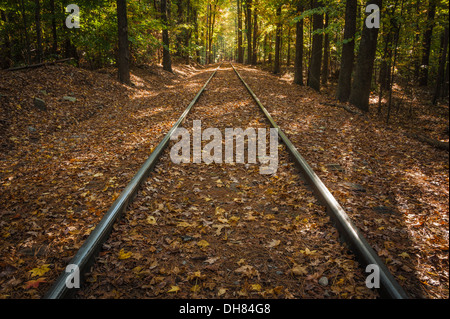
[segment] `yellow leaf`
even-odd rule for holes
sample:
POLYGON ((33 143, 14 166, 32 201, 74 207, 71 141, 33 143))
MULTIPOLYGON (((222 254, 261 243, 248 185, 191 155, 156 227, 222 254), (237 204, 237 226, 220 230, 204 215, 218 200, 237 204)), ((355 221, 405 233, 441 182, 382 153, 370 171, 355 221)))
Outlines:
POLYGON ((198 285, 194 285, 191 289, 191 291, 196 293, 196 292, 200 291, 201 287, 198 285))
POLYGON ((177 227, 191 227, 192 225, 188 223, 183 221, 184 222, 179 222, 177 225, 177 227))
POLYGON ((224 294, 225 294, 227 289, 223 288, 220 288, 218 292, 218 296, 220 296, 224 294))
POLYGON ((156 221, 155 217, 151 216, 149 216, 146 220, 148 224, 152 225, 156 225, 156 221))
POLYGON ((45 264, 40 267, 34 268, 33 269, 29 271, 33 277, 36 276, 41 276, 47 272, 50 271, 50 268, 47 267, 51 264, 45 264))
POLYGON ((262 287, 261 286, 260 284, 252 284, 251 287, 252 290, 256 291, 260 291, 262 287))
POLYGON ((305 250, 300 250, 300 252, 306 255, 311 255, 315 253, 317 251, 315 250, 311 251, 311 250, 308 249, 310 248, 305 248, 305 250))
POLYGON ((130 258, 132 256, 132 252, 124 252, 126 251, 122 248, 119 252, 118 258, 121 260, 130 258))
POLYGON ((171 289, 167 291, 170 293, 173 292, 175 292, 175 293, 179 291, 181 289, 177 286, 171 286, 171 289))
POLYGON ((403 258, 409 258, 410 257, 408 253, 404 252, 398 255, 399 256, 403 258))
POLYGON ((215 214, 218 215, 223 214, 225 211, 225 209, 218 207, 216 207, 215 210, 215 214))
POLYGON ((235 216, 231 216, 233 217, 229 217, 231 218, 229 219, 232 224, 237 224, 237 223, 240 219, 240 217, 235 216))
POLYGON ((198 242, 197 245, 202 248, 204 248, 210 245, 209 244, 206 240, 202 240, 198 242))

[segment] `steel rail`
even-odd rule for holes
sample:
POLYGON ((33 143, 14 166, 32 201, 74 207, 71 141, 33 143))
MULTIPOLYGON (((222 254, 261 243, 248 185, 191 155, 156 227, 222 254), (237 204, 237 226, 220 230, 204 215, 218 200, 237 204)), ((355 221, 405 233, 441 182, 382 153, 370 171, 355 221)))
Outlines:
MULTIPOLYGON (((174 125, 154 150, 119 196, 114 202, 96 227, 89 236, 69 263, 69 264, 77 266, 80 276, 80 282, 83 282, 85 273, 93 263, 95 256, 99 253, 101 246, 109 236, 116 221, 125 211, 134 198, 141 184, 145 181, 157 162, 165 148, 166 148, 174 132, 185 119, 188 114, 220 67, 221 63, 211 75, 207 81, 193 99, 174 125)), ((76 288, 68 288, 66 283, 72 279, 72 273, 67 272, 63 272, 58 278, 50 289, 46 293, 43 298, 46 299, 61 299, 69 297, 75 292, 76 288)))
POLYGON ((307 162, 300 154, 296 148, 279 127, 254 93, 235 68, 233 64, 231 64, 235 72, 265 115, 272 127, 278 130, 279 137, 286 146, 298 167, 302 175, 310 186, 319 200, 326 208, 326 212, 332 219, 341 236, 350 247, 360 263, 364 266, 364 271, 367 265, 374 264, 378 266, 380 278, 380 294, 382 298, 391 299, 408 299, 409 297, 393 276, 367 241, 352 222, 344 210, 307 162))

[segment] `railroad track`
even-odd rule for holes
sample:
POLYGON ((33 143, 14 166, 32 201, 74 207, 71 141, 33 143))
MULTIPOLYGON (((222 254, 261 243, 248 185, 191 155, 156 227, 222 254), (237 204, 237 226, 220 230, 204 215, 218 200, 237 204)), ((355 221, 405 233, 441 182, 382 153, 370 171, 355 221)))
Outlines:
MULTIPOLYGON (((227 252, 237 261, 238 268, 233 273, 230 261, 221 264, 228 270, 224 277, 237 282, 236 278, 244 276, 247 281, 265 278, 268 287, 283 276, 286 285, 295 285, 301 282, 291 279, 308 272, 308 266, 301 266, 300 261, 307 262, 312 260, 307 254, 313 254, 318 245, 305 242, 305 247, 312 247, 300 254, 291 251, 296 239, 301 242, 306 235, 300 221, 323 220, 327 214, 338 231, 340 237, 352 251, 354 256, 347 256, 345 246, 333 256, 327 258, 345 263, 355 257, 360 265, 358 281, 364 286, 363 275, 367 265, 375 265, 379 271, 379 295, 384 298, 403 299, 408 296, 351 221, 344 210, 276 123, 232 64, 230 68, 221 70, 219 75, 222 85, 213 85, 212 89, 205 90, 221 68, 222 64, 217 67, 177 121, 113 204, 76 254, 68 264, 76 266, 80 273, 82 283, 112 231, 118 236, 127 236, 130 225, 138 225, 134 217, 128 216, 126 225, 117 226, 119 217, 124 216, 128 210, 138 210, 145 206, 149 209, 139 215, 148 217, 146 227, 139 225, 139 234, 145 233, 146 237, 136 236, 140 249, 149 249, 151 254, 160 253, 163 248, 170 254, 166 261, 180 266, 165 273, 160 270, 161 274, 169 276, 170 272, 176 276, 184 272, 195 294, 204 286, 214 291, 215 282, 204 283, 206 275, 194 270, 200 267, 216 272, 214 265, 220 258, 220 249, 232 248, 227 252), (281 180, 282 186, 277 186, 286 191, 283 195, 283 202, 292 204, 281 212, 270 204, 269 196, 273 199, 275 179, 256 173, 257 166, 245 164, 245 173, 240 165, 233 164, 233 169, 241 170, 244 177, 239 180, 232 176, 230 183, 220 180, 230 177, 227 173, 229 163, 220 164, 216 170, 208 166, 202 171, 194 171, 188 176, 180 177, 178 185, 172 185, 175 189, 187 191, 191 183, 193 191, 186 196, 184 206, 168 208, 160 203, 153 204, 148 201, 163 201, 164 197, 156 190, 157 186, 163 188, 164 182, 157 178, 158 172, 167 173, 161 168, 154 172, 155 166, 162 161, 177 175, 169 177, 173 180, 186 172, 179 170, 194 166, 190 162, 176 166, 170 163, 167 147, 180 128, 186 125, 191 111, 205 91, 212 96, 219 87, 229 92, 214 109, 222 111, 221 117, 216 119, 212 116, 207 96, 202 106, 195 106, 203 125, 226 128, 229 122, 242 127, 268 128, 267 123, 278 131, 278 138, 283 145, 280 149, 279 174, 287 178, 296 174, 290 168, 294 162, 302 180, 281 180), (318 201, 317 205, 310 201, 306 203, 295 196, 289 197, 297 186, 307 199, 312 193, 318 201), (238 85, 238 81, 243 84, 253 100, 248 98, 239 106, 244 89, 238 85), (216 190, 216 198, 212 198, 198 188, 203 187, 216 190), (278 255, 273 251, 275 247, 292 254, 288 257, 278 255), (239 250, 241 246, 251 247, 255 254, 246 256, 246 250, 239 250), (305 213, 297 215, 296 208, 308 207, 305 213), (206 212, 190 211, 189 207, 201 207, 206 212), (232 197, 243 192, 249 196, 248 203, 244 197, 232 197), (274 232, 274 239, 264 238, 268 231, 274 232), (140 190, 146 195, 133 201, 140 190), (250 222, 262 220, 255 229, 250 222), (249 265, 252 258, 258 259, 255 265, 249 265), (261 112, 255 112, 254 103, 260 108, 261 112), (277 264, 274 259, 280 258, 285 260, 277 264), (270 274, 265 277, 261 266, 270 274), (249 178, 251 183, 240 188, 249 178), (269 270, 266 266, 267 260, 272 264, 269 270), (152 181, 147 181, 150 174, 154 174, 152 181), (264 190, 264 196, 254 190, 264 190), (303 180, 309 189, 304 191, 303 180), (283 266, 288 258, 290 266, 283 266), (270 256, 264 263, 263 256, 270 256), (231 73, 235 73, 238 79, 234 78, 231 73), (203 280, 203 286, 197 284, 203 280), (195 261, 201 260, 200 266, 195 261)), ((49 299, 68 298, 79 290, 69 288, 66 283, 73 278, 71 273, 64 271, 44 297, 49 299)), ((333 230, 325 228, 321 232, 332 238, 333 230)), ((248 290, 260 291, 262 286, 248 285, 248 290)), ((156 268, 158 257, 151 257, 151 267, 156 268)), ((138 253, 138 260, 147 258, 138 253)), ((128 250, 132 250, 133 245, 130 241, 128 250)), ((325 259, 317 257, 315 263, 325 259)), ((172 287, 177 287, 176 282, 172 282, 172 287)), ((247 294, 241 290, 241 297, 247 294)), ((287 292, 288 296, 298 296, 287 292)), ((110 249, 113 244, 106 244, 110 249)))

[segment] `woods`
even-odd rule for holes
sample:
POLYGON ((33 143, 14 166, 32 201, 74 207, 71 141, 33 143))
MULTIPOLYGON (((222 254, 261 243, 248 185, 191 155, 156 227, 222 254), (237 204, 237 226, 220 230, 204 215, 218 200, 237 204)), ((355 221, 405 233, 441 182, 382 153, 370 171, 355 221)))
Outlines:
POLYGON ((41 298, 56 281, 65 289, 67 281, 60 275, 81 250, 90 254, 81 275, 87 280, 75 294, 80 298, 172 298, 357 299, 384 296, 368 284, 366 263, 374 261, 355 251, 352 244, 366 238, 373 252, 412 298, 448 298, 449 100, 449 0, 76 0, 0 0, 0 226, 0 299, 41 298), (276 163, 277 170, 262 175, 259 164, 276 163), (192 133, 196 137, 181 147, 176 139, 192 133), (168 149, 178 150, 186 161, 176 163, 168 149), (270 146, 263 139, 271 126, 280 128, 270 138, 270 146), (215 137, 234 130, 229 142, 215 137), (197 159, 183 155, 192 146, 197 159), (236 163, 230 155, 225 150, 235 148, 236 163), (100 245, 86 249, 86 242, 100 245))
MULTIPOLYGON (((349 102, 362 110, 368 111, 370 94, 378 95, 378 109, 390 108, 390 88, 397 83, 427 87, 433 92, 432 103, 448 96, 448 42, 444 33, 448 26, 448 0, 413 1, 397 0, 382 1, 284 0, 174 0, 128 1, 126 12, 121 8, 126 1, 102 1, 93 3, 86 0, 78 1, 80 28, 68 28, 65 23, 67 16, 65 1, 55 0, 14 1, 6 0, 0 6, 0 33, 1 43, 0 64, 3 69, 72 57, 79 66, 95 69, 112 65, 137 65, 148 63, 161 63, 170 73, 172 60, 207 64, 222 60, 233 60, 251 65, 263 65, 278 74, 293 67, 294 83, 307 85, 318 91, 330 80, 336 84, 335 95, 340 102, 349 102), (367 28, 365 23, 372 12, 366 10, 372 3, 379 7, 380 27, 367 28), (118 23, 128 25, 117 28, 118 23), (124 42, 128 37, 128 46, 124 42)), ((128 82, 121 70, 120 78, 128 82)))

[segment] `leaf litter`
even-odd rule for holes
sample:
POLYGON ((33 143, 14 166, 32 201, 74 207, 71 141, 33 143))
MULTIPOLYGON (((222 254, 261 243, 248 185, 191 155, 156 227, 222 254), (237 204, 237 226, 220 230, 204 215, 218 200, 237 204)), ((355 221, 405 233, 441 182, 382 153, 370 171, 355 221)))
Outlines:
MULTIPOLYGON (((175 164, 170 161, 169 152, 173 140, 126 213, 104 246, 104 250, 88 277, 93 278, 77 293, 78 298, 332 298, 377 298, 377 293, 365 287, 365 275, 346 246, 339 241, 339 236, 322 207, 301 179, 283 146, 279 145, 279 166, 275 175, 260 175, 258 164, 193 163, 175 164), (137 260, 133 257, 122 261, 117 258, 120 249, 139 253, 143 257, 137 260), (324 287, 318 280, 325 275, 331 284, 324 287), (157 221, 157 226, 147 222, 151 216, 157 221), (131 271, 140 266, 138 273, 131 271)), ((192 133, 193 120, 202 120, 202 128, 215 127, 223 133, 225 128, 269 127, 230 66, 222 66, 182 125, 192 133)))

